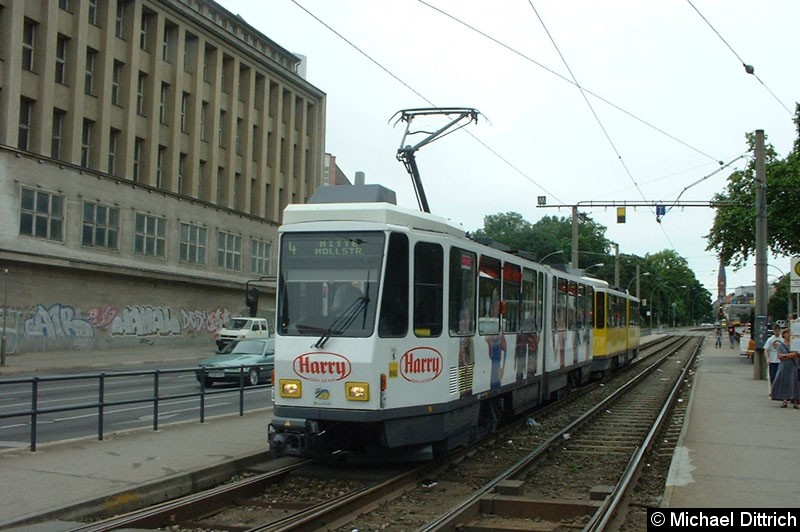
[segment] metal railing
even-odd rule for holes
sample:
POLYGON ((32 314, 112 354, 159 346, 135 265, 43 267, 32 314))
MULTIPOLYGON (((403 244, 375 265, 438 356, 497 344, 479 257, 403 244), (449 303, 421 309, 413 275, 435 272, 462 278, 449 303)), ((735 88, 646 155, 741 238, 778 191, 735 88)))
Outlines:
MULTIPOLYGON (((197 406, 200 422, 205 423, 208 396, 231 395, 234 391, 238 392, 238 416, 244 416, 246 401, 246 389, 253 390, 271 387, 270 383, 246 386, 248 370, 262 366, 248 365, 250 366, 235 366, 239 371, 238 385, 235 389, 231 387, 210 389, 205 383, 209 370, 205 368, 148 370, 144 371, 109 372, 48 376, 19 377, 4 379, 0 379, 0 392, 4 392, 13 385, 20 386, 30 385, 30 408, 20 410, 0 411, 0 419, 20 418, 28 417, 30 426, 30 451, 36 451, 40 426, 40 416, 50 414, 80 411, 96 411, 97 419, 97 440, 104 440, 106 410, 111 407, 152 403, 152 430, 156 432, 159 428, 160 405, 165 401, 198 398, 197 406), (57 406, 40 406, 41 386, 47 383, 72 382, 97 382, 97 399, 93 401, 83 401, 57 406), (144 395, 128 399, 112 399, 107 396, 107 387, 111 382, 148 376, 153 382, 144 395), (162 380, 168 376, 188 373, 197 378, 198 389, 181 393, 164 394, 161 390, 162 380)), ((253 408, 263 408, 263 404, 253 408)), ((222 368, 214 368, 217 372, 222 368)))

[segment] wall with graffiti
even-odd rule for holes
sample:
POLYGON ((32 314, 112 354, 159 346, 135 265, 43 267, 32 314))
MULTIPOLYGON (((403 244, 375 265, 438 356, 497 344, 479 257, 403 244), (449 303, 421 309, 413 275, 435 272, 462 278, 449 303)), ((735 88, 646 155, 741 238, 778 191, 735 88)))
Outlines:
POLYGON ((63 349, 88 349, 121 347, 144 343, 161 343, 180 344, 187 343, 210 344, 216 331, 224 325, 233 315, 227 307, 205 309, 142 305, 118 307, 111 305, 80 309, 60 302, 48 305, 38 304, 29 309, 8 308, 5 316, 0 308, 0 321, 6 324, 6 354, 63 349))

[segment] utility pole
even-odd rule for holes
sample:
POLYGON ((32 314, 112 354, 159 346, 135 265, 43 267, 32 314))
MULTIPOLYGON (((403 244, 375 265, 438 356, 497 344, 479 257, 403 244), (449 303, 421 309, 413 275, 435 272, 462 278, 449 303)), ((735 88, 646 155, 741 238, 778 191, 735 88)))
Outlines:
POLYGON ((619 248, 619 244, 614 242, 615 256, 615 263, 614 286, 620 289, 620 271, 619 248))
POLYGON ((756 196, 755 203, 755 253, 756 257, 755 268, 756 285, 755 318, 753 336, 756 346, 753 358, 754 367, 753 372, 754 380, 766 380, 766 366, 763 353, 763 346, 767 336, 767 255, 766 251, 767 245, 766 188, 764 134, 764 130, 755 130, 755 168, 756 172, 755 181, 756 196))
POLYGON ((578 214, 577 205, 572 205, 572 225, 571 260, 571 268, 579 269, 578 253, 578 214))

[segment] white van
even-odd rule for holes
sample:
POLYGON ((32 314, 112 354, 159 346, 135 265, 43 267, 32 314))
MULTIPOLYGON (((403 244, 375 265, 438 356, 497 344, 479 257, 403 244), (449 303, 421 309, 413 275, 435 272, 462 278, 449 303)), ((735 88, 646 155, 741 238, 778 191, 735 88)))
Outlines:
POLYGON ((273 335, 267 320, 263 318, 245 317, 234 317, 222 328, 218 330, 215 339, 217 346, 220 351, 228 344, 233 341, 256 338, 271 338, 273 335))

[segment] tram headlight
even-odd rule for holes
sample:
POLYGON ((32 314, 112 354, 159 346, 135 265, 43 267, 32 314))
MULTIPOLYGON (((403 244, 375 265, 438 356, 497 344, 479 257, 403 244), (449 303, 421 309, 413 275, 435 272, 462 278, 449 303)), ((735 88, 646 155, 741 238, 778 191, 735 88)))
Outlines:
POLYGON ((286 398, 298 398, 302 396, 302 386, 300 380, 286 379, 279 379, 279 388, 280 396, 286 398))
POLYGON ((345 384, 346 396, 347 400, 356 401, 369 401, 369 384, 364 382, 347 382, 345 384))

